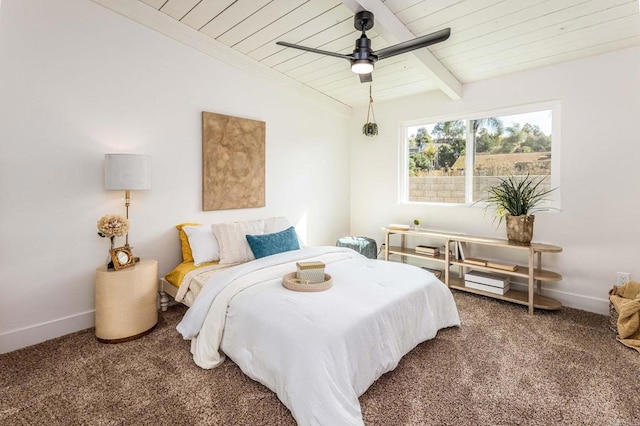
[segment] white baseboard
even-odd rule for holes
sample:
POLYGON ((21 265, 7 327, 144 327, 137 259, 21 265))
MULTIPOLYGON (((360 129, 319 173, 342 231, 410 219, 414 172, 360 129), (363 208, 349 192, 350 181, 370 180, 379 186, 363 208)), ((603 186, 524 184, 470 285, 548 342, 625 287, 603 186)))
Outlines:
POLYGON ((6 353, 43 342, 61 336, 93 327, 95 324, 95 309, 78 314, 46 322, 0 334, 0 354, 6 353))
MULTIPOLYGON (((545 288, 543 288, 541 293, 546 296, 551 297, 561 302, 564 306, 605 315, 609 315, 609 302, 608 298, 597 298, 545 288)), ((511 282, 511 287, 521 291, 527 291, 527 286, 524 284, 511 282)))

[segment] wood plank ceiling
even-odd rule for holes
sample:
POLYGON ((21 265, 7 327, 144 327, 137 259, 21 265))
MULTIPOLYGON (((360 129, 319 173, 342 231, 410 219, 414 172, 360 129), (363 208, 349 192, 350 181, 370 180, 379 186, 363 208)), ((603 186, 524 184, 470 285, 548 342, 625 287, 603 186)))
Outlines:
POLYGON ((638 0, 295 0, 136 0, 176 20, 176 25, 184 25, 209 37, 212 43, 221 43, 241 54, 294 80, 298 83, 349 106, 365 105, 369 99, 369 84, 361 84, 345 60, 275 45, 278 40, 341 53, 351 53, 360 34, 353 26, 354 12, 365 9, 374 12, 376 19, 375 27, 367 32, 374 50, 448 27, 453 31, 451 37, 446 41, 415 52, 386 59, 377 63, 374 70, 372 87, 375 100, 379 101, 440 89, 453 99, 460 98, 462 84, 625 48, 640 45, 640 17, 638 0))

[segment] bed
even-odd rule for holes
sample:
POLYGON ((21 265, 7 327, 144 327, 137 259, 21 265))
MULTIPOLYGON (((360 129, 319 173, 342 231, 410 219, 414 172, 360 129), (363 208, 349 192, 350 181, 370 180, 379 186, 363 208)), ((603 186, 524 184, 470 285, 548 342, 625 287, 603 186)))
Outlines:
MULTIPOLYGON (((440 329, 461 324, 450 290, 431 273, 423 269, 406 264, 369 259, 348 248, 338 247, 300 247, 237 263, 217 262, 199 269, 207 277, 177 329, 184 338, 190 340, 194 362, 202 368, 214 368, 222 363, 227 355, 246 375, 270 388, 291 412, 299 425, 355 425, 364 424, 358 398, 383 374, 394 369, 402 357, 421 342, 433 338, 440 329), (325 272, 332 277, 333 287, 322 292, 295 292, 282 287, 282 276, 296 270, 296 263, 302 261, 319 261, 325 263, 325 272)), ((191 270, 192 276, 188 281, 196 288, 193 277, 200 274, 191 270)))

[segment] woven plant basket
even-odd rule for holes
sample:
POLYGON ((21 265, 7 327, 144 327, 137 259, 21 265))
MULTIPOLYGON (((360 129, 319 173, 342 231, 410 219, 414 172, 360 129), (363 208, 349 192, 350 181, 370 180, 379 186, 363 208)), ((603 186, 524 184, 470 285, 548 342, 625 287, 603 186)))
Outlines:
POLYGON ((535 216, 533 215, 526 215, 514 216, 507 214, 506 217, 506 223, 507 237, 510 242, 523 245, 527 245, 531 242, 533 234, 533 227, 535 216))

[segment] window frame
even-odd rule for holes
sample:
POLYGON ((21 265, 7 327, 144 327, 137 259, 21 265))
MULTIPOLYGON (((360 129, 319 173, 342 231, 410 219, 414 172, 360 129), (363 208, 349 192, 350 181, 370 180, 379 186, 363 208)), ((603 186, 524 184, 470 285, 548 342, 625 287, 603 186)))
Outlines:
POLYGON ((456 203, 421 201, 409 201, 409 148, 408 143, 410 127, 424 126, 447 121, 464 120, 466 127, 465 170, 473 170, 475 162, 475 148, 471 132, 471 121, 491 117, 497 117, 545 111, 551 111, 552 126, 551 161, 551 187, 556 189, 549 196, 549 207, 554 210, 560 210, 560 162, 561 130, 561 100, 552 100, 536 103, 519 105, 495 109, 474 112, 431 117, 401 122, 399 132, 399 166, 400 174, 398 182, 398 205, 464 207, 475 206, 479 205, 484 207, 485 203, 473 200, 473 182, 475 177, 473 173, 465 173, 465 203, 456 203))

